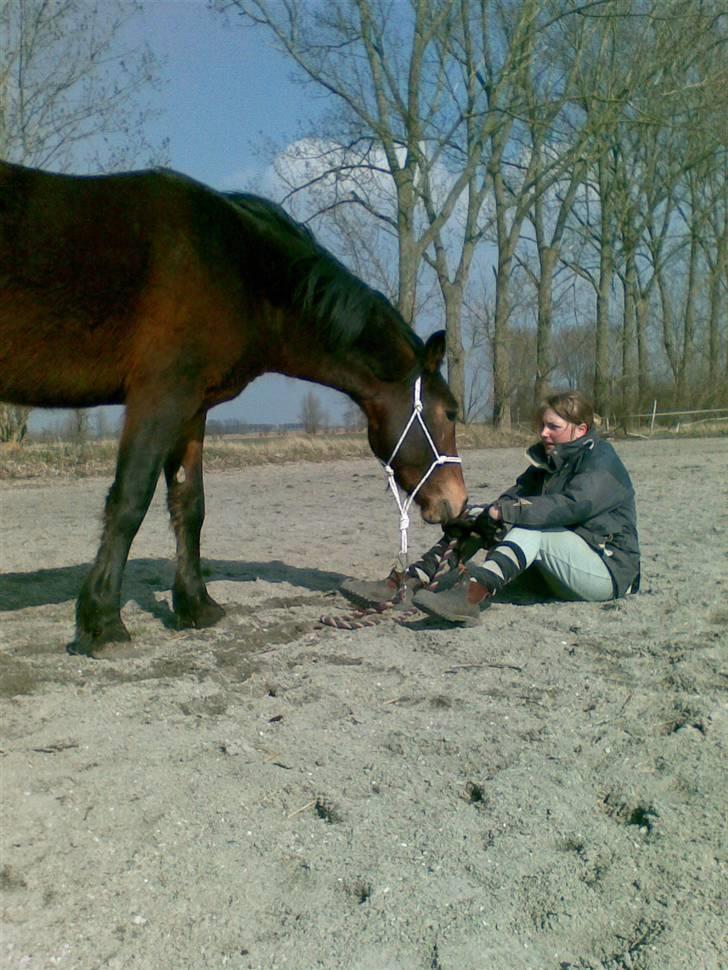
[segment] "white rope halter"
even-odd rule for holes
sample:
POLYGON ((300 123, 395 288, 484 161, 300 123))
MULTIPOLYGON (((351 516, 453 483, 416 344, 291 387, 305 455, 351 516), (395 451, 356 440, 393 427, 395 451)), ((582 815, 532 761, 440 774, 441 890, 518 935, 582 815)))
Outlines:
POLYGON ((431 436, 422 416, 423 407, 420 394, 421 386, 421 377, 417 377, 414 386, 413 411, 388 461, 383 467, 388 480, 387 484, 391 490, 400 512, 400 560, 404 571, 407 565, 406 559, 408 546, 409 510, 411 505, 417 494, 436 468, 447 463, 462 463, 462 458, 455 456, 444 456, 440 454, 431 436), (418 421, 429 443, 435 458, 430 467, 424 474, 417 485, 407 498, 403 501, 395 479, 392 463, 415 421, 418 421))

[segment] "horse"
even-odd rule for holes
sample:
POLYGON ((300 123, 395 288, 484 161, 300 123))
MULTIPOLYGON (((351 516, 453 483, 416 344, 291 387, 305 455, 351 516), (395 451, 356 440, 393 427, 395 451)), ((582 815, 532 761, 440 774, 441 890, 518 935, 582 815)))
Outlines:
POLYGON ((226 195, 168 168, 90 176, 56 174, 0 161, 0 400, 21 406, 79 408, 120 404, 126 405, 114 479, 105 502, 101 545, 77 598, 75 639, 66 646, 70 653, 98 656, 130 638, 120 616, 122 577, 130 549, 163 471, 176 547, 173 608, 179 627, 211 627, 225 612, 209 595, 200 570, 200 538, 204 517, 203 442, 208 409, 236 397, 253 379, 270 371, 336 388, 357 403, 366 415, 370 448, 386 463, 412 409, 415 386, 426 427, 416 425, 397 446, 391 469, 400 487, 415 497, 425 521, 443 524, 460 515, 467 498, 460 464, 443 464, 422 481, 432 460, 432 442, 441 454, 455 456, 456 403, 440 371, 446 347, 442 330, 423 342, 384 296, 354 275, 275 202, 239 192, 226 195))

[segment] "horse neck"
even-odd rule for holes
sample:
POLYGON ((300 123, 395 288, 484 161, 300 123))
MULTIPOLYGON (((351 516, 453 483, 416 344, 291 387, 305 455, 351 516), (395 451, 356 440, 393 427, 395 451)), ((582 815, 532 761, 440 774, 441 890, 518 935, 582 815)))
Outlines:
POLYGON ((344 393, 362 407, 367 400, 388 396, 386 391, 407 380, 418 364, 417 346, 393 317, 395 313, 388 305, 380 306, 377 302, 360 333, 346 346, 331 347, 331 343, 317 334, 315 325, 310 322, 307 327, 301 320, 290 320, 283 340, 276 341, 275 354, 281 366, 273 368, 289 376, 315 382, 344 393))
POLYGON ((343 393, 365 409, 366 402, 381 394, 385 386, 385 382, 377 378, 370 369, 353 355, 349 359, 325 351, 313 352, 311 342, 299 352, 289 344, 285 350, 284 358, 276 368, 281 373, 289 377, 310 381, 343 393))

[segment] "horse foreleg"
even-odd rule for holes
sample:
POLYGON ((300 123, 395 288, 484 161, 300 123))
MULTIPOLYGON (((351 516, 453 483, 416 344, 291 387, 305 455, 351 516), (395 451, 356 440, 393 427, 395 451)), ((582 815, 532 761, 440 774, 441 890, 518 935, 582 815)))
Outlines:
POLYGON ((120 599, 122 578, 131 545, 152 499, 163 461, 180 432, 181 419, 172 401, 154 415, 144 414, 146 408, 129 403, 120 444, 115 479, 107 497, 102 538, 96 558, 79 594, 76 611, 76 640, 66 648, 72 653, 94 655, 104 644, 130 640, 129 635, 120 617, 120 599))
POLYGON ((168 491, 168 507, 176 538, 177 554, 177 567, 173 591, 173 605, 180 627, 210 627, 224 616, 224 609, 210 597, 202 577, 200 558, 200 537, 205 515, 202 454, 206 414, 201 414, 193 419, 185 429, 175 447, 165 462, 164 468, 168 491))

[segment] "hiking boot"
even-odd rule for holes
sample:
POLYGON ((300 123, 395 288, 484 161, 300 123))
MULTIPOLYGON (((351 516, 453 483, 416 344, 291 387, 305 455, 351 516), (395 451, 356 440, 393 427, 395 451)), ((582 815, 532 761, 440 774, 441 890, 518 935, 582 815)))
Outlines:
POLYGON ((481 612, 490 606, 490 601, 493 595, 492 591, 471 577, 465 569, 458 575, 455 570, 437 590, 420 589, 415 593, 413 601, 415 606, 429 615, 451 623, 469 626, 476 625, 479 621, 481 612))
POLYGON ((372 581, 349 579, 342 584, 339 590, 344 597, 360 608, 369 609, 380 609, 394 605, 411 605, 413 592, 421 587, 421 581, 415 577, 405 576, 403 585, 401 573, 392 572, 385 580, 372 581))

